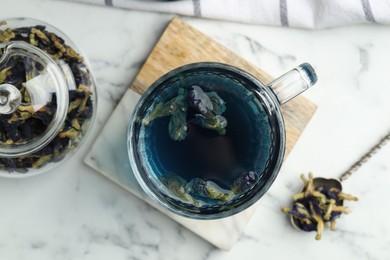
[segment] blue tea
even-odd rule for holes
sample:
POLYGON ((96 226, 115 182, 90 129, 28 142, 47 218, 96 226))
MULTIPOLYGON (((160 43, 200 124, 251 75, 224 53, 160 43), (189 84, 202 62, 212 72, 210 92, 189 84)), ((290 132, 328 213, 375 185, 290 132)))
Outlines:
POLYGON ((199 208, 227 204, 231 203, 242 194, 266 182, 270 178, 276 158, 272 157, 272 149, 278 146, 278 124, 267 108, 269 103, 261 95, 261 89, 244 80, 225 74, 221 71, 198 71, 194 70, 170 79, 163 83, 163 87, 152 92, 146 101, 140 122, 136 128, 137 144, 137 153, 144 169, 151 180, 170 197, 180 201, 183 205, 187 204, 199 208))

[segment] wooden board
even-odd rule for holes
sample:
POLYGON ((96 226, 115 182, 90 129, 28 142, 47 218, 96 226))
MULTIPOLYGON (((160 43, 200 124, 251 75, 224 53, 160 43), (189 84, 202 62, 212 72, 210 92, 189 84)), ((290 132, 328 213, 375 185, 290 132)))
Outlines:
MULTIPOLYGON (((141 199, 148 203, 193 232, 219 248, 229 250, 239 238, 246 225, 255 211, 260 201, 247 209, 233 216, 215 220, 199 220, 182 217, 164 209, 153 201, 139 186, 131 169, 127 154, 127 122, 122 118, 129 118, 140 95, 158 78, 167 72, 177 67, 190 63, 204 61, 214 61, 227 63, 243 69, 258 77, 263 83, 268 83, 272 78, 266 73, 250 64, 235 54, 177 18, 171 22, 153 50, 130 88, 125 94, 107 123, 91 148, 84 161, 100 173, 141 199)), ((316 108, 314 104, 301 97, 289 103, 283 110, 287 128, 287 152, 290 151, 302 132, 316 108)), ((161 223, 155 225, 164 225, 165 220, 161 218, 161 223)))
MULTIPOLYGON (((173 69, 186 64, 205 61, 212 61, 226 63, 242 69, 252 74, 265 84, 271 82, 273 78, 263 70, 254 66, 241 57, 222 45, 218 43, 196 29, 187 24, 176 16, 171 22, 161 37, 132 84, 131 88, 139 94, 143 94, 150 85, 161 76, 173 69)), ((300 95, 281 107, 284 118, 286 127, 286 155, 291 151, 316 109, 316 105, 300 95)))

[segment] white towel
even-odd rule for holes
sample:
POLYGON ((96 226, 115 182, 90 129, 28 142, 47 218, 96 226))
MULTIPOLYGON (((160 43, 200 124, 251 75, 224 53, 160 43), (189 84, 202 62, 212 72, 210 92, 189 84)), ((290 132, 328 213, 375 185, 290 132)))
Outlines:
POLYGON ((130 9, 181 14, 185 15, 224 20, 267 25, 276 25, 307 28, 324 28, 354 24, 371 23, 390 24, 390 0, 181 0, 177 1, 149 0, 64 0, 67 1, 75 1, 130 9))

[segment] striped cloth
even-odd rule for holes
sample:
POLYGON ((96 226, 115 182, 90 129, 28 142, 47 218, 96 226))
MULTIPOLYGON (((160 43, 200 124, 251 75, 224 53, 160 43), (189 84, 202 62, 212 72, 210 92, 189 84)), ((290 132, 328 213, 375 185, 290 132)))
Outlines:
POLYGON ((323 28, 354 24, 371 23, 390 24, 390 0, 186 0, 174 1, 152 0, 62 0, 65 1, 74 1, 131 9, 161 12, 172 13, 199 17, 268 25, 276 25, 307 28, 323 28))

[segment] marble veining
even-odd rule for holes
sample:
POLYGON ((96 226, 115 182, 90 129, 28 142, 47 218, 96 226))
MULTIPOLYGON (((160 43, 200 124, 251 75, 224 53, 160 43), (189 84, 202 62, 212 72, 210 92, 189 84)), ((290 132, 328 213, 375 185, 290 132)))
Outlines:
POLYGON ((388 65, 390 56, 390 28, 383 26, 357 26, 315 31, 248 25, 190 18, 184 18, 187 22, 229 47, 253 63, 276 76, 301 62, 306 61, 315 64, 320 78, 318 85, 304 95, 318 104, 318 111, 283 166, 280 174, 268 194, 261 199, 259 206, 240 239, 229 252, 219 250, 88 167, 82 161, 113 110, 172 16, 153 13, 137 12, 46 0, 1 0, 0 17, 26 16, 46 20, 68 34, 89 58, 96 78, 99 97, 98 114, 94 130, 76 156, 48 174, 21 180, 1 179, 0 184, 0 259, 13 260, 26 259, 33 260, 124 259, 187 259, 191 260, 268 259, 363 259, 386 260, 390 255, 390 228, 386 200, 390 195, 390 147, 388 146, 343 184, 345 190, 360 197, 359 203, 349 203, 352 213, 339 219, 336 232, 326 232, 320 242, 314 240, 314 234, 295 231, 279 208, 289 204, 291 194, 301 189, 298 177, 301 172, 313 171, 317 176, 336 177, 344 171, 360 156, 389 131, 390 94, 388 65), (264 48, 251 48, 246 36, 264 48), (279 58, 287 55, 296 59, 279 58))

